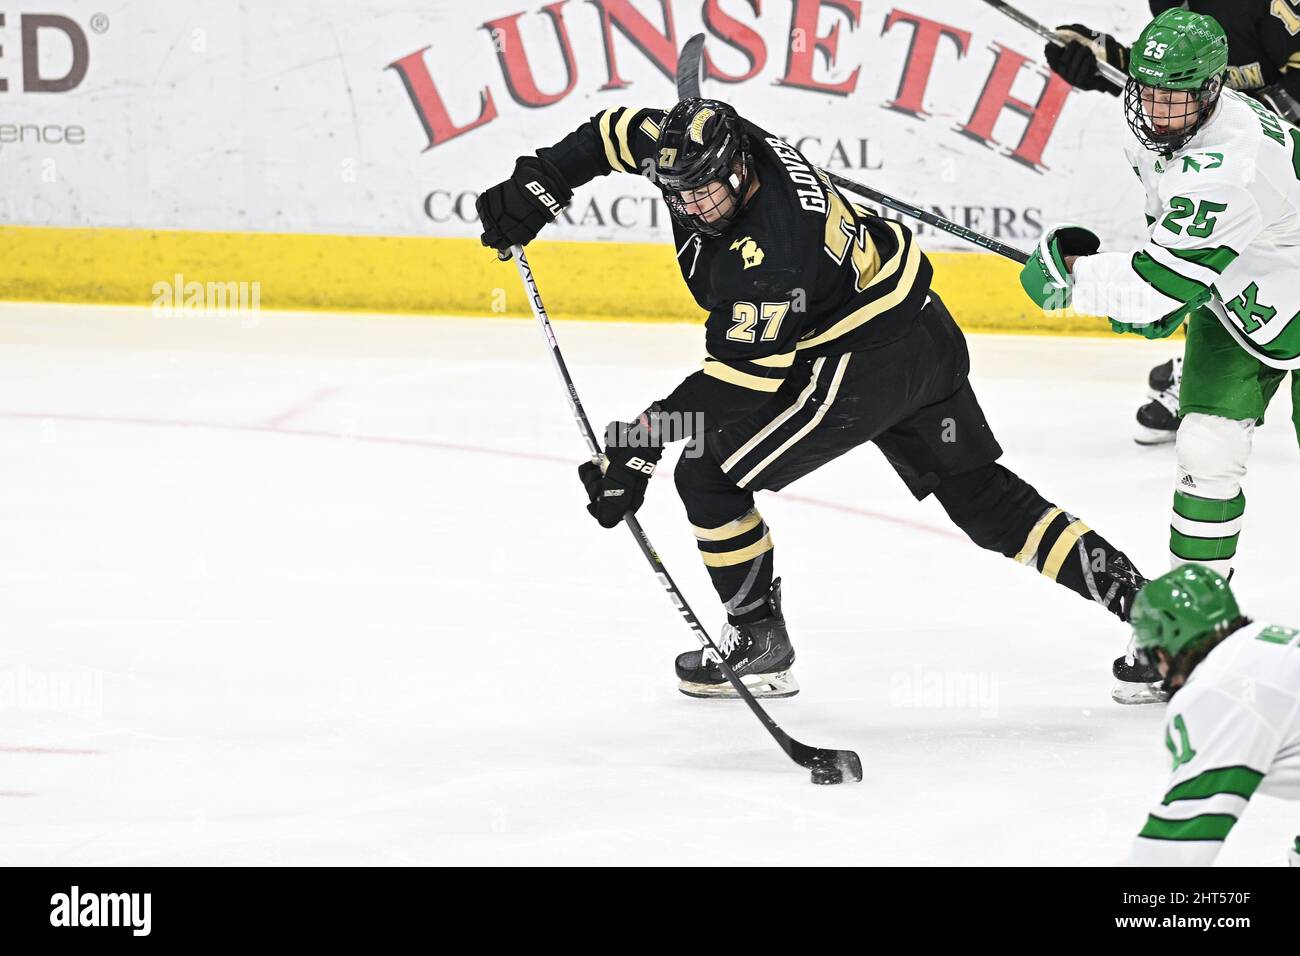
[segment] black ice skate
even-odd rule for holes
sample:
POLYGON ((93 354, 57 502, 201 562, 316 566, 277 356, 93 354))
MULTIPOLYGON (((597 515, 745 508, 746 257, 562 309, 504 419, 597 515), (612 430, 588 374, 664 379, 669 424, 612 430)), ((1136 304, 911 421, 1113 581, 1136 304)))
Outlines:
MULTIPOLYGON (((1112 671, 1116 683, 1111 692, 1112 700, 1122 704, 1161 703, 1167 701, 1167 695, 1161 688, 1163 680, 1158 671, 1144 656, 1137 655, 1131 639, 1126 654, 1113 662, 1112 671)), ((1135 598, 1147 580, 1132 566, 1126 555, 1120 555, 1109 564, 1108 572, 1113 575, 1118 589, 1116 609, 1121 620, 1128 623, 1135 598)))
MULTIPOLYGON (((770 615, 756 622, 735 626, 726 623, 716 643, 727 663, 756 698, 786 698, 798 694, 799 686, 789 671, 795 658, 781 609, 781 583, 779 578, 772 583, 767 599, 770 615)), ((739 696, 719 668, 712 649, 700 648, 677 656, 675 666, 681 693, 698 698, 735 698, 739 696)))
POLYGON ((1131 642, 1129 648, 1125 655, 1116 659, 1113 664, 1113 675, 1116 682, 1111 694, 1113 700, 1121 704, 1138 704, 1163 703, 1167 701, 1168 695, 1162 688, 1163 680, 1155 666, 1143 656, 1136 654, 1131 642))
POLYGON ((1140 407, 1137 413, 1137 428, 1134 438, 1137 443, 1145 445, 1155 445, 1174 441, 1181 421, 1178 415, 1180 389, 1183 359, 1179 356, 1156 367, 1149 373, 1150 401, 1140 407))

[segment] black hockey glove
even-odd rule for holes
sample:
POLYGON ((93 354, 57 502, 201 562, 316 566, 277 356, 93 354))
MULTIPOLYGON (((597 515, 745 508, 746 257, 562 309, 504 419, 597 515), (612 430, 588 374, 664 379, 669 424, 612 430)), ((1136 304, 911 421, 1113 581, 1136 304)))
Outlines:
POLYGON ((1100 248, 1100 240, 1096 234, 1085 228, 1073 225, 1053 226, 1049 231, 1052 240, 1056 243, 1060 253, 1064 257, 1078 257, 1092 255, 1098 253, 1100 248))
POLYGON ((646 423, 646 415, 637 424, 613 423, 609 426, 605 451, 607 465, 603 472, 598 464, 588 461, 579 466, 578 472, 590 500, 587 510, 604 528, 612 528, 622 521, 625 515, 635 513, 643 502, 647 486, 662 455, 663 449, 652 437, 646 423))
POLYGON ((1051 69, 1077 89, 1104 91, 1117 96, 1122 92, 1121 87, 1103 77, 1098 69, 1097 60, 1101 58, 1127 75, 1130 50, 1110 35, 1093 30, 1081 24, 1059 26, 1056 33, 1067 43, 1063 47, 1050 43, 1045 46, 1044 54, 1051 69))
POLYGON ((1300 124, 1300 76, 1292 80, 1287 72, 1278 83, 1245 91, 1292 125, 1300 124))
POLYGON ((517 161, 513 175, 505 181, 489 188, 479 196, 476 206, 483 231, 481 237, 481 243, 504 254, 512 244, 527 245, 546 224, 554 220, 573 195, 559 170, 550 162, 535 156, 522 156, 517 161))

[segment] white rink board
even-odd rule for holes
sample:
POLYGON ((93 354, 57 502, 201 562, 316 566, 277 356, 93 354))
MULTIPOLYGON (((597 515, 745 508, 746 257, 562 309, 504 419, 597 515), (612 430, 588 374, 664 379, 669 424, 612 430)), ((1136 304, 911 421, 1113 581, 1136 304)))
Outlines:
MULTIPOLYGON (((21 865, 571 863, 1112 864, 1120 859, 1168 770, 1158 708, 1123 708, 1108 701, 1110 660, 1124 647, 1125 630, 1100 609, 956 535, 935 502, 915 503, 873 448, 851 453, 759 505, 772 527, 804 692, 770 710, 800 740, 859 750, 867 776, 859 786, 813 787, 739 703, 688 700, 676 692, 671 659, 694 644, 623 530, 602 531, 588 518, 574 468, 584 455, 535 327, 516 321, 265 315, 256 321, 154 318, 141 309, 0 306, 0 446, 6 465, 0 504, 0 618, 6 625, 0 656, 0 863, 21 865), (926 690, 966 683, 974 697, 926 690), (60 700, 40 693, 57 680, 70 692, 60 700)), ((1143 377, 1175 344, 980 336, 971 339, 974 383, 1011 467, 1129 552, 1149 574, 1164 566, 1173 450, 1137 448, 1128 436, 1143 377)), ((1252 458, 1236 588, 1247 613, 1296 625, 1290 511, 1300 474, 1286 396, 1280 395, 1252 458)), ((598 422, 642 407, 696 359, 698 329, 559 322, 558 332, 584 400, 598 422)), ((722 618, 670 480, 655 481, 641 518, 665 561, 710 627, 722 618)), ((1227 843, 1223 863, 1280 865, 1296 832, 1293 806, 1257 796, 1227 843)))
MULTIPOLYGON (((123 0, 47 0, 40 11, 69 17, 85 40, 84 80, 66 92, 25 92, 21 10, 10 10, 0 33, 0 74, 10 87, 0 94, 0 221, 18 224, 453 236, 474 236, 473 193, 508 174, 516 156, 555 141, 594 113, 615 105, 667 105, 676 98, 671 83, 624 34, 612 30, 615 68, 626 87, 602 91, 610 80, 598 5, 571 0, 560 8, 577 70, 570 93, 553 105, 529 109, 510 93, 488 24, 515 16, 537 89, 552 94, 565 88, 566 71, 554 28, 534 5, 488 0, 478 3, 308 0, 179 0, 144 5, 123 0), (453 125, 466 125, 479 114, 480 96, 490 96, 496 119, 432 147, 399 70, 391 66, 425 49, 421 59, 453 125)), ((711 0, 707 7, 755 32, 765 63, 746 83, 705 85, 773 132, 802 143, 810 158, 1022 246, 1045 225, 1065 219, 1085 222, 1116 243, 1138 238, 1142 221, 1139 189, 1120 152, 1123 121, 1119 99, 1095 93, 1071 93, 1042 151, 1042 172, 1006 157, 1025 131, 1025 117, 1003 110, 986 145, 961 134, 995 65, 995 43, 1028 57, 1010 94, 1034 101, 1047 81, 1038 37, 975 0, 942 0, 924 5, 925 16, 966 37, 937 42, 919 118, 883 107, 898 96, 905 71, 917 66, 909 8, 864 1, 854 23, 841 4, 821 3, 817 35, 837 34, 834 62, 815 52, 810 76, 819 84, 841 83, 859 69, 854 89, 843 96, 778 83, 789 69, 793 13, 820 6, 791 0, 763 3, 761 19, 739 0, 711 0)), ((653 187, 635 177, 616 175, 591 186, 552 235, 563 240, 658 241, 668 233, 653 187)), ((1142 22, 1145 5, 1076 0, 1067 16, 1131 39, 1142 22)), ((39 33, 39 76, 61 78, 73 65, 73 43, 58 29, 39 33)), ((676 43, 702 28, 700 2, 672 2, 669 6, 676 43)), ((747 59, 711 32, 708 48, 723 72, 741 73, 747 59)), ((663 32, 663 8, 651 0, 633 0, 632 8, 663 32)), ((1023 6, 1048 22, 1066 16, 1041 0, 1023 6)), ((964 248, 947 236, 932 236, 930 248, 964 248)))

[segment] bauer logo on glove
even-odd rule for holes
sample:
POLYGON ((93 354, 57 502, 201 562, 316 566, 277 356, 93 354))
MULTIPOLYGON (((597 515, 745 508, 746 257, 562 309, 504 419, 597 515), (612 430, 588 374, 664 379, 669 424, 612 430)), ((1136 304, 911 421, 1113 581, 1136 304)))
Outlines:
POLYGON ((586 510, 605 528, 611 528, 620 523, 627 514, 635 513, 643 502, 646 489, 662 455, 662 446, 656 443, 659 437, 656 429, 649 426, 645 415, 640 421, 633 423, 612 423, 607 430, 607 444, 604 451, 605 466, 603 470, 597 462, 584 462, 577 471, 590 499, 586 510))
POLYGON ((514 173, 510 178, 485 190, 476 203, 482 229, 480 240, 484 245, 504 253, 514 244, 527 245, 545 225, 558 217, 564 207, 572 198, 572 192, 559 169, 551 162, 536 156, 524 156, 517 160, 514 173))
POLYGON ((531 193, 537 197, 539 201, 549 209, 552 221, 558 217, 562 209, 561 205, 552 195, 544 185, 534 180, 526 184, 525 188, 531 193))

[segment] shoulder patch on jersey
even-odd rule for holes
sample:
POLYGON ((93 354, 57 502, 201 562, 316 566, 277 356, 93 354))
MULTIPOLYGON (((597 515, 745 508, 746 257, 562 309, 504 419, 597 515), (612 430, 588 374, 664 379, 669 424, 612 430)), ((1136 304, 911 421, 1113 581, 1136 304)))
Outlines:
POLYGON ((752 237, 746 236, 732 242, 729 248, 732 252, 738 249, 746 270, 759 265, 763 262, 765 255, 763 251, 752 237))
POLYGON ((1201 152, 1182 156, 1182 172, 1199 172, 1203 170, 1212 170, 1220 167, 1223 163, 1224 154, 1220 152, 1201 152))

